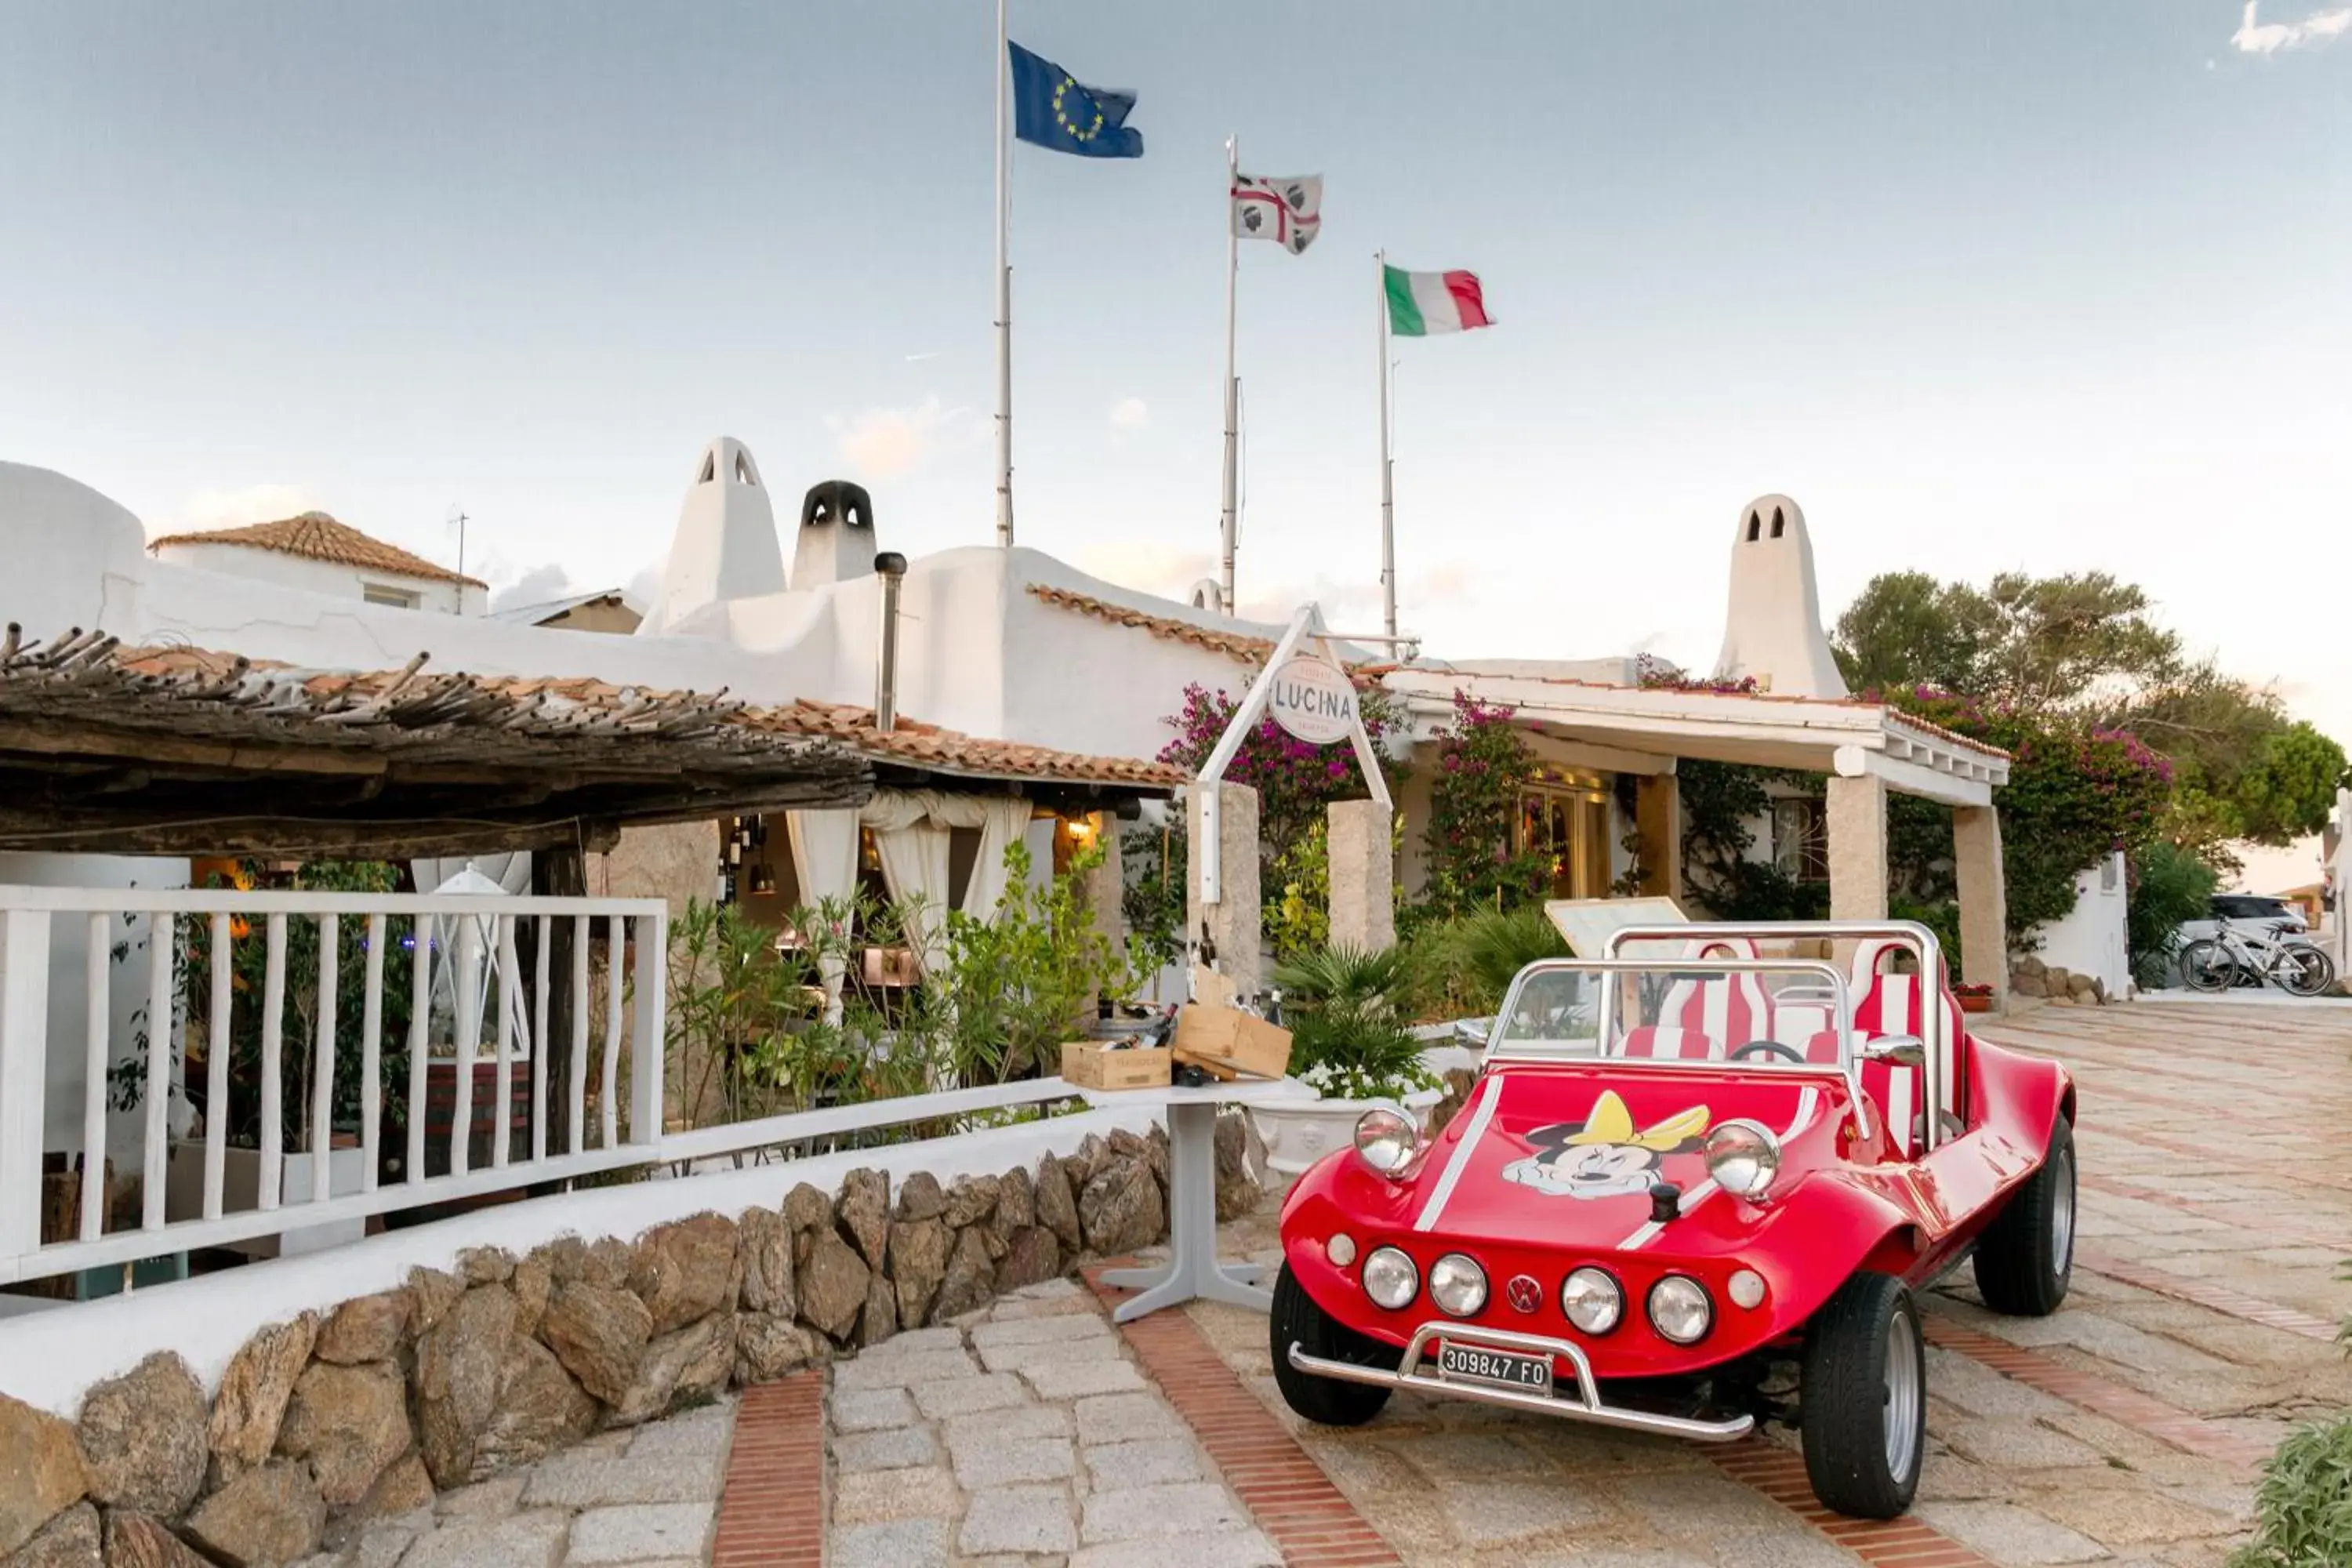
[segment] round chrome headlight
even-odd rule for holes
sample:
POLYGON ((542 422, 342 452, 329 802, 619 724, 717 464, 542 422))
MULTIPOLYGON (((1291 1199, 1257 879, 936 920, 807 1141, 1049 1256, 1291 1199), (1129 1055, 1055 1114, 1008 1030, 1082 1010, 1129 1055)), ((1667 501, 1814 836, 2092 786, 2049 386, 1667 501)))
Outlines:
POLYGON ((1667 1275, 1651 1289, 1646 1308, 1653 1326, 1661 1336, 1674 1343, 1685 1345, 1696 1342, 1709 1331, 1714 1307, 1706 1291, 1696 1280, 1682 1275, 1667 1275))
POLYGON ((1452 1316, 1467 1319, 1484 1309, 1488 1296, 1487 1281, 1480 1266, 1464 1254, 1448 1253, 1433 1264, 1430 1278, 1430 1294, 1439 1307, 1452 1316))
POLYGON ((1586 1266, 1571 1272, 1562 1284, 1560 1294, 1561 1310, 1573 1325, 1587 1334, 1602 1335, 1615 1328, 1622 1317, 1623 1293, 1617 1281, 1604 1270, 1586 1266))
POLYGON ((1418 1130, 1410 1119, 1388 1109, 1375 1107, 1359 1118, 1354 1133, 1355 1151, 1364 1163, 1381 1174, 1393 1177, 1405 1174, 1420 1157, 1421 1146, 1418 1130))
POLYGON ((1745 1119, 1723 1121, 1707 1133, 1701 1147, 1710 1175, 1721 1188, 1751 1202, 1761 1198, 1778 1176, 1781 1162, 1781 1148, 1776 1136, 1760 1124, 1745 1119))
POLYGON ((1361 1273, 1365 1292, 1378 1306, 1394 1311, 1410 1304, 1417 1293, 1419 1283, 1418 1269, 1409 1256, 1394 1247, 1383 1247, 1374 1249, 1366 1258, 1361 1273))

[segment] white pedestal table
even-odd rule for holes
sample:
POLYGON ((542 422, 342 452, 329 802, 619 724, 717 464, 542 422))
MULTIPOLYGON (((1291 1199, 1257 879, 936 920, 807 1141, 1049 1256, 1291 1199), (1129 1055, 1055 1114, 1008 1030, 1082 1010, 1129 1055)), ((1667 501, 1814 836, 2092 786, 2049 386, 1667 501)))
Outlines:
POLYGON ((1166 1110, 1170 1139, 1170 1260, 1164 1267, 1108 1269, 1101 1278, 1114 1288, 1141 1292, 1114 1308, 1113 1321, 1123 1322, 1194 1299, 1213 1300, 1261 1311, 1270 1310, 1271 1290, 1256 1281, 1263 1271, 1255 1265, 1223 1265, 1217 1258, 1215 1120, 1220 1107, 1313 1099, 1314 1090, 1287 1079, 1279 1080, 1243 1079, 1195 1088, 1175 1087, 1086 1092, 1089 1103, 1101 1109, 1160 1107, 1166 1110))

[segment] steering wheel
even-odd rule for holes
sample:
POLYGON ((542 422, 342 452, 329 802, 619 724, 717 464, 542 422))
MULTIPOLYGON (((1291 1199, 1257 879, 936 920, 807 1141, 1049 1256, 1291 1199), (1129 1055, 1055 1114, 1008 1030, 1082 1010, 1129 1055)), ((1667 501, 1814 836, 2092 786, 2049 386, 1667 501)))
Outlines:
POLYGON ((1742 1061, 1762 1058, 1782 1060, 1801 1065, 1806 1059, 1800 1051, 1783 1043, 1768 1039, 1759 1039, 1743 1045, 1729 1052, 1727 1060, 1742 1061))

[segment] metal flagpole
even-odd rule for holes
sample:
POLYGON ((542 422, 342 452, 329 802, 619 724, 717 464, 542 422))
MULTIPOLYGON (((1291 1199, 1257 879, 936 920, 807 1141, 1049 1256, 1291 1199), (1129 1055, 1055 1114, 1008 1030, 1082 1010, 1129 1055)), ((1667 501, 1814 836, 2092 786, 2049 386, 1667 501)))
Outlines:
POLYGON ((1228 616, 1235 612, 1235 557, 1237 539, 1237 389, 1235 345, 1238 243, 1233 193, 1238 186, 1237 136, 1228 138, 1228 192, 1225 213, 1228 239, 1228 271, 1226 299, 1223 457, 1221 522, 1222 563, 1221 594, 1223 609, 1228 616))
POLYGON ((1392 639, 1398 633, 1393 524, 1391 437, 1390 416, 1390 312, 1387 293, 1385 251, 1375 253, 1378 276, 1381 440, 1381 580, 1385 634, 1392 639))
POLYGON ((997 389, 995 421, 997 470, 996 491, 996 531, 998 545, 1010 548, 1013 541, 1012 493, 1010 275, 1008 254, 1010 159, 1007 78, 1009 74, 1005 0, 998 0, 994 66, 996 73, 996 223, 995 244, 996 284, 995 335, 997 389))

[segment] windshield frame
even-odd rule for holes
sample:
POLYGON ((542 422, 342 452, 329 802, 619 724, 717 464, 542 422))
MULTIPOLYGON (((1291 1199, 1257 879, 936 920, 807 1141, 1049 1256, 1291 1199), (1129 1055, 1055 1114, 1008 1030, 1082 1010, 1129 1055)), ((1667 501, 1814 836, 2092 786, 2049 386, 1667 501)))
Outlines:
POLYGON ((1851 1078, 1856 1066, 1851 1001, 1845 978, 1826 960, 1787 958, 1675 959, 1601 959, 1555 958, 1531 962, 1516 975, 1498 1012, 1486 1046, 1489 1060, 1598 1060, 1645 1070, 1835 1071, 1851 1078), (1743 1062, 1625 1057, 1616 1030, 1619 988, 1605 978, 1623 974, 1662 974, 1727 977, 1742 973, 1797 975, 1824 983, 1839 1046, 1837 1063, 1743 1062), (1529 981, 1561 973, 1603 976, 1593 1049, 1565 1049, 1560 1042, 1512 1040, 1507 1026, 1529 981))

